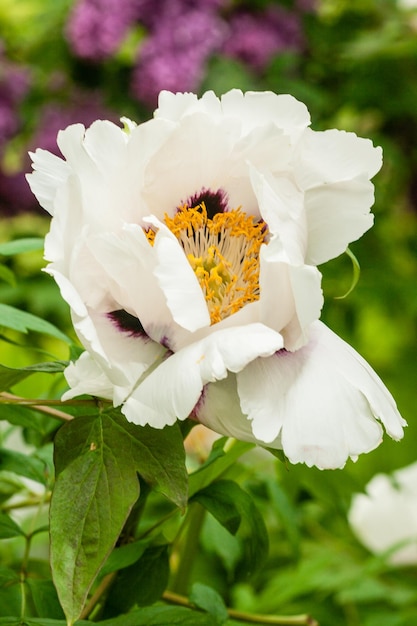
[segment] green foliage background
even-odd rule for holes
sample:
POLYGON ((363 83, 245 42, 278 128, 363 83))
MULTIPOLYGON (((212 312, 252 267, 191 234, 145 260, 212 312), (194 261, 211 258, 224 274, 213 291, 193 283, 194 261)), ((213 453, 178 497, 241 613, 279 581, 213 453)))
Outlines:
MULTIPOLYGON (((384 167, 376 177, 375 227, 350 247, 362 266, 358 286, 344 299, 353 275, 350 261, 345 255, 323 267, 325 299, 323 320, 367 359, 390 389, 409 424, 404 440, 397 444, 386 438, 380 448, 339 470, 324 472, 299 466, 286 466, 266 453, 247 451, 240 460, 194 479, 194 511, 203 506, 208 512, 201 523, 200 545, 191 546, 188 575, 172 586, 188 596, 195 582, 191 598, 204 614, 163 605, 158 615, 149 608, 138 611, 135 590, 139 584, 144 592, 139 605, 151 605, 160 596, 156 580, 163 576, 164 546, 175 537, 181 517, 163 497, 153 494, 143 524, 150 529, 160 514, 169 516, 151 544, 146 544, 136 562, 130 554, 123 565, 126 606, 109 603, 103 624, 221 624, 227 621, 222 603, 246 612, 279 614, 310 613, 324 626, 414 626, 417 622, 417 567, 392 568, 383 557, 375 557, 358 543, 346 520, 352 494, 362 490, 375 472, 389 472, 417 460, 416 370, 417 260, 417 12, 403 10, 395 0, 321 0, 316 11, 304 15, 305 49, 276 56, 263 75, 255 75, 245 65, 220 57, 210 59, 200 91, 213 88, 218 94, 232 87, 290 93, 307 103, 315 129, 342 128, 369 137, 384 150, 384 167), (236 485, 235 509, 228 498, 221 508, 224 482, 212 482, 220 478, 236 485), (259 511, 269 535, 269 555, 265 557, 265 538, 254 511, 259 511), (131 609, 131 617, 117 618, 122 609, 131 609), (148 572, 148 588, 140 576, 140 571, 148 572), (130 580, 138 581, 132 591, 126 582, 130 580), (248 563, 253 567, 250 577, 244 570, 248 563)), ((36 70, 36 88, 22 105, 23 131, 8 147, 7 162, 18 164, 27 138, 35 127, 39 109, 45 105, 46 79, 52 67, 66 72, 69 87, 79 81, 88 89, 88 78, 70 54, 61 32, 71 0, 0 0, 0 33, 15 61, 32 65, 36 70)), ((29 516, 15 527, 9 517, 0 517, 0 597, 0 624, 64 624, 63 614, 51 582, 48 560, 45 506, 36 518, 29 516), (22 561, 28 573, 24 623, 8 619, 22 614, 22 561)), ((20 238, 41 238, 49 230, 47 217, 33 213, 0 219, 0 301, 46 320, 75 341, 67 310, 52 279, 41 273, 42 251, 34 239, 27 251, 16 254, 1 243, 20 238)), ((9 405, 0 407, 0 442, 19 435, 29 451, 25 460, 0 456, 0 506, 3 516, 11 512, 10 496, 19 492, 34 496, 21 482, 21 477, 32 478, 49 488, 53 485, 52 441, 60 422, 34 410, 27 413, 9 405)), ((19 369, 46 361, 66 361, 70 355, 67 341, 28 322, 27 333, 12 324, 0 329, 0 366, 19 369)), ((151 113, 130 98, 123 77, 132 60, 128 40, 116 56, 100 68, 98 84, 109 106, 140 121, 151 113)), ((29 398, 58 398, 66 385, 57 365, 57 373, 41 372, 22 375, 3 369, 0 374, 11 376, 11 392, 29 398)), ((264 6, 271 3, 259 0, 250 4, 264 6)))

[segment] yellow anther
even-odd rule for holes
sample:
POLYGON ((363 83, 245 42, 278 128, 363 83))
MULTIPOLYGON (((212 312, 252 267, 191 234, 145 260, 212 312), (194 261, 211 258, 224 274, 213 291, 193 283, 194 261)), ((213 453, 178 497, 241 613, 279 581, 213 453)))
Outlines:
MULTIPOLYGON (((236 312, 248 303, 258 300, 260 295, 259 282, 259 256, 261 245, 267 243, 268 231, 264 222, 255 220, 253 216, 243 213, 240 207, 234 210, 216 213, 212 218, 208 218, 206 204, 202 202, 194 207, 180 206, 173 218, 165 214, 164 219, 166 225, 178 239, 199 282, 206 299, 212 325, 236 312)), ((152 246, 155 236, 155 231, 149 230, 145 234, 152 246)))

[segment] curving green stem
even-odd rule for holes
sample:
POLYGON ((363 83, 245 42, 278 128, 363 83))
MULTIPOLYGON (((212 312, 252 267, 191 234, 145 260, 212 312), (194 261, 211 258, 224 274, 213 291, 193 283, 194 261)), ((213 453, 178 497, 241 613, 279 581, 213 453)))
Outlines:
MULTIPOLYGON (((226 609, 230 618, 249 623, 261 625, 278 626, 319 626, 318 622, 312 617, 306 614, 290 616, 269 615, 248 613, 230 608, 226 609)), ((163 598, 166 602, 190 608, 197 609, 194 605, 190 603, 186 597, 171 591, 164 591, 163 598)))

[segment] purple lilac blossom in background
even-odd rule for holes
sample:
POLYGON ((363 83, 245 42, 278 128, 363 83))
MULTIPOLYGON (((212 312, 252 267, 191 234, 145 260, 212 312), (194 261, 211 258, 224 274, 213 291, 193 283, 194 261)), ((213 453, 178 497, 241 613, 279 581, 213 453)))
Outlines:
POLYGON ((30 83, 30 74, 27 68, 21 67, 7 59, 5 55, 4 48, 0 39, 0 156, 6 143, 19 129, 20 123, 17 108, 29 89, 30 83))
POLYGON ((66 35, 75 54, 80 57, 94 61, 100 61, 112 55, 118 48, 136 17, 136 0, 83 0, 75 4, 68 21, 66 29, 66 35))
POLYGON ((250 10, 250 4, 236 7, 227 0, 79 0, 70 14, 66 32, 69 43, 75 55, 87 60, 101 62, 116 52, 131 27, 138 23, 146 29, 145 37, 139 44, 131 79, 131 92, 134 98, 151 108, 156 105, 159 92, 163 89, 174 91, 198 91, 204 78, 210 57, 220 53, 238 60, 256 72, 263 72, 273 56, 287 49, 299 49, 303 44, 302 28, 300 16, 302 12, 312 10, 315 0, 296 0, 294 12, 277 5, 261 10, 250 10))
POLYGON ((132 76, 132 91, 133 95, 150 107, 156 106, 159 92, 163 89, 174 91, 195 91, 203 80, 206 62, 211 55, 216 52, 224 39, 225 31, 224 21, 215 12, 207 10, 183 8, 178 4, 172 4, 157 24, 152 34, 139 50, 138 61, 132 76))
POLYGON ((49 102, 42 110, 36 131, 28 143, 21 171, 15 172, 4 172, 0 167, 0 212, 11 214, 31 210, 38 211, 39 207, 25 180, 25 174, 30 168, 30 161, 27 151, 41 148, 59 155, 56 139, 58 131, 74 123, 82 123, 87 126, 97 119, 109 119, 117 123, 117 116, 103 105, 100 94, 92 93, 74 92, 72 103, 49 102))
POLYGON ((297 15, 277 6, 268 8, 263 12, 255 12, 243 11, 232 14, 228 23, 228 35, 225 39, 221 51, 225 55, 235 58, 245 63, 256 71, 263 71, 273 56, 284 50, 301 48, 303 41, 301 24, 297 15))
MULTIPOLYGON (((95 67, 113 57, 133 28, 138 27, 143 34, 124 82, 125 94, 152 110, 156 105, 160 90, 199 92, 211 58, 220 55, 235 59, 257 75, 263 73, 273 57, 286 50, 300 50, 303 46, 302 13, 314 10, 316 0, 295 0, 293 11, 275 3, 264 9, 254 9, 250 3, 235 4, 229 0, 79 0, 72 3, 63 33, 74 56, 95 67)), ((85 92, 71 85, 71 79, 57 70, 42 87, 45 93, 44 108, 39 108, 35 131, 23 147, 19 159, 20 171, 6 167, 4 156, 8 143, 25 128, 27 135, 29 126, 19 116, 19 106, 29 91, 31 74, 27 68, 11 63, 0 40, 0 211, 10 213, 37 208, 23 177, 29 163, 26 151, 38 147, 56 152, 56 137, 58 130, 78 121, 88 126, 97 118, 106 118, 118 122, 117 117, 102 104, 101 97, 108 94, 91 91, 85 92)))

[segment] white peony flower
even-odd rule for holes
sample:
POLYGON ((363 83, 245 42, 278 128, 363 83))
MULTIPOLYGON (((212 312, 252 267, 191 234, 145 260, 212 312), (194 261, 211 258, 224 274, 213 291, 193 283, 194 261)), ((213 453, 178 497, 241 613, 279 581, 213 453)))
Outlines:
POLYGON ((381 421, 393 438, 401 438, 403 423, 388 392, 370 368, 348 347, 317 321, 322 307, 321 275, 316 266, 344 252, 349 242, 358 239, 372 224, 373 186, 369 179, 381 168, 381 149, 351 133, 334 130, 313 132, 306 107, 290 96, 232 90, 219 99, 210 91, 203 95, 162 93, 153 119, 138 126, 125 120, 125 130, 107 121, 96 121, 87 131, 80 123, 58 133, 58 144, 64 160, 40 149, 32 154, 34 171, 27 179, 42 206, 54 216, 45 246, 49 273, 54 277, 71 309, 74 326, 86 352, 65 371, 70 388, 65 398, 87 393, 112 399, 130 421, 159 428, 192 415, 222 434, 238 436, 283 449, 290 459, 324 467, 341 467, 349 457, 375 448, 381 441, 381 421))
POLYGON ((389 562, 394 565, 417 565, 417 462, 406 467, 396 471, 392 475, 378 474, 373 477, 366 487, 366 494, 356 494, 353 498, 349 514, 349 523, 360 541, 372 552, 378 554, 391 551, 388 557, 389 562))

